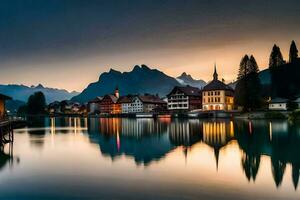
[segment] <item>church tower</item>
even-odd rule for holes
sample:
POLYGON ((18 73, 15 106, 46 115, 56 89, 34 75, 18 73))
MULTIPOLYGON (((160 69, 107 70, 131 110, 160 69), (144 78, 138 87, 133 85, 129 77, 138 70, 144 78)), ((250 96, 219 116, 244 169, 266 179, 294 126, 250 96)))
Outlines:
POLYGON ((218 80, 218 76, 216 68, 216 64, 215 62, 214 69, 213 80, 218 80))
POLYGON ((114 94, 118 99, 119 97, 119 91, 118 86, 116 86, 114 94))

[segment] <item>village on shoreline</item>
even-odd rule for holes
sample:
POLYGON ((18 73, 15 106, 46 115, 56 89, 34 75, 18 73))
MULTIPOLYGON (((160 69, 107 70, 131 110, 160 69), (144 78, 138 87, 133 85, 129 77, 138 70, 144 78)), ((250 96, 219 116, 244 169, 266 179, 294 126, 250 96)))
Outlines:
MULTIPOLYGON (((283 99, 277 98, 272 101, 268 100, 268 107, 263 110, 258 110, 250 112, 243 112, 243 108, 235 106, 234 101, 234 93, 235 91, 230 85, 226 84, 218 79, 217 67, 214 66, 213 80, 201 89, 196 87, 188 86, 175 86, 165 98, 161 98, 157 95, 148 94, 140 95, 132 95, 120 96, 118 86, 115 90, 114 93, 96 97, 83 105, 79 103, 69 101, 59 102, 54 102, 48 105, 48 112, 50 116, 67 116, 74 115, 79 116, 102 117, 118 117, 141 118, 165 118, 169 117, 176 118, 244 118, 256 119, 277 118, 283 119, 287 118, 292 111, 288 110, 287 101, 283 99)), ((300 98, 297 98, 294 102, 300 107, 300 98)))
MULTIPOLYGON (((121 96, 121 92, 116 84, 115 89, 112 93, 101 96, 97 96, 84 103, 68 100, 60 101, 55 101, 46 106, 45 99, 43 92, 37 92, 30 96, 26 105, 22 107, 20 107, 17 114, 25 116, 34 115, 65 116, 115 117, 131 117, 142 118, 171 117, 194 118, 239 118, 262 119, 270 118, 283 119, 289 118, 294 119, 300 118, 300 90, 297 75, 300 70, 300 60, 295 42, 291 42, 289 60, 285 62, 278 46, 274 44, 269 60, 269 70, 272 82, 267 87, 262 85, 258 76, 259 72, 259 68, 253 55, 245 55, 241 60, 237 78, 234 86, 225 83, 224 79, 220 79, 217 70, 217 65, 215 64, 213 69, 212 80, 201 88, 186 85, 176 86, 164 97, 152 94, 129 94, 121 96), (289 76, 289 79, 283 79, 284 75, 289 76)), ((2 118, 7 114, 5 111, 5 100, 12 99, 5 95, 0 95, 0 114, 2 118)))

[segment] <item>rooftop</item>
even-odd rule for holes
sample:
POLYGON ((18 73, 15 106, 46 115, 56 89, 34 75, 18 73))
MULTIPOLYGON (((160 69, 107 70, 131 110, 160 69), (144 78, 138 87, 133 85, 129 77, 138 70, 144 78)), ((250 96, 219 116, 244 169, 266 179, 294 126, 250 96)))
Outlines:
POLYGON ((139 95, 138 98, 144 103, 150 103, 161 104, 166 103, 166 102, 160 99, 159 96, 153 95, 139 95))
POLYGON ((280 98, 275 98, 271 100, 270 103, 287 103, 288 101, 288 99, 280 98))
POLYGON ((228 85, 224 83, 223 82, 218 80, 218 76, 216 66, 216 65, 215 63, 214 69, 213 80, 207 84, 207 85, 203 87, 203 91, 219 90, 223 90, 234 91, 233 88, 232 88, 228 85))
POLYGON ((233 88, 232 88, 228 85, 224 83, 221 81, 214 79, 205 86, 204 86, 202 90, 204 91, 219 90, 228 90, 233 91, 233 88))
POLYGON ((175 86, 173 89, 167 96, 171 95, 173 93, 178 90, 179 91, 183 93, 188 96, 200 96, 201 94, 201 90, 199 88, 190 86, 175 86))

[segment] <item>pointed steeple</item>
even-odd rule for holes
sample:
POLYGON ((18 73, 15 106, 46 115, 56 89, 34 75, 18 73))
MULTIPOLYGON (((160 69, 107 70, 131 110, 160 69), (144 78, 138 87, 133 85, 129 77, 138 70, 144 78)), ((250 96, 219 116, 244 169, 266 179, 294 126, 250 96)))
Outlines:
POLYGON ((116 86, 114 94, 118 99, 119 97, 119 91, 118 86, 116 86))
POLYGON ((215 62, 214 69, 213 80, 218 80, 218 76, 216 67, 216 63, 215 62))
POLYGON ((215 149, 214 147, 214 152, 216 164, 216 169, 218 172, 219 160, 219 149, 217 146, 215 149))

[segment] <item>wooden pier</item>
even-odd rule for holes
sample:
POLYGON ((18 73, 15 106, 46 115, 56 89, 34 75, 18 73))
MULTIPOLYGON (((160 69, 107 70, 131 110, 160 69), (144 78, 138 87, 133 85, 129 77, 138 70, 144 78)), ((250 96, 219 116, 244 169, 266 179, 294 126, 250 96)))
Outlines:
POLYGON ((3 145, 7 143, 12 143, 14 140, 14 134, 13 130, 14 126, 13 128, 14 121, 7 120, 5 121, 1 121, 0 124, 0 145, 3 145))

